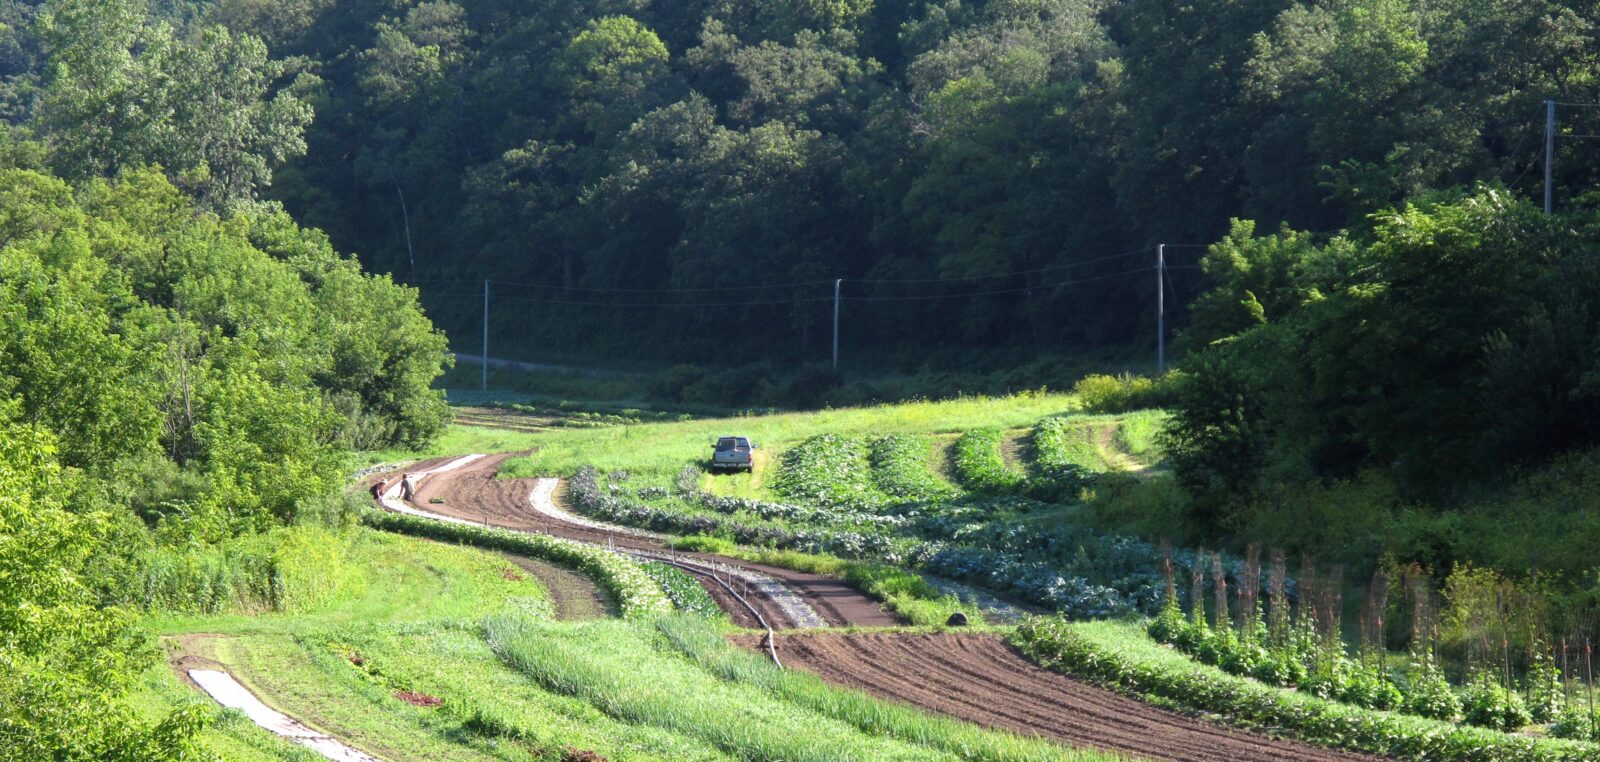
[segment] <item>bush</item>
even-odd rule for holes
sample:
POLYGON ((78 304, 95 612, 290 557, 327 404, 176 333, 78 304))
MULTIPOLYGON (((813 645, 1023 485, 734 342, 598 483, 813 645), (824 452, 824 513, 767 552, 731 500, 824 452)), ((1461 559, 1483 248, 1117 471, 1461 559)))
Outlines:
POLYGON ((1590 712, 1586 705, 1575 703, 1568 706, 1557 715, 1549 730, 1550 735, 1557 738, 1592 741, 1600 739, 1595 730, 1600 726, 1596 714, 1590 712))
POLYGON ((1406 712, 1433 719, 1448 720, 1455 718, 1461 711, 1460 699, 1452 689, 1432 654, 1425 654, 1418 659, 1405 691, 1402 707, 1406 712))
POLYGON ((1520 694, 1501 685, 1488 675, 1480 673, 1470 681, 1464 691, 1462 700, 1464 721, 1470 724, 1499 730, 1512 731, 1528 725, 1532 720, 1531 714, 1526 707, 1520 694))
POLYGON ((870 465, 868 447, 863 440, 827 434, 810 438, 786 452, 772 486, 775 491, 791 499, 802 500, 828 507, 856 510, 875 508, 888 502, 889 498, 877 489, 870 465))
POLYGON ((1118 376, 1094 374, 1083 377, 1074 385, 1072 393, 1077 396, 1087 411, 1099 413, 1119 413, 1133 410, 1163 407, 1173 402, 1176 373, 1171 372, 1156 379, 1124 373, 1118 376))
POLYGON ((950 497, 954 491, 930 471, 929 462, 931 443, 926 436, 903 434, 882 437, 873 441, 870 448, 870 459, 873 477, 879 490, 886 495, 903 500, 936 500, 950 497))

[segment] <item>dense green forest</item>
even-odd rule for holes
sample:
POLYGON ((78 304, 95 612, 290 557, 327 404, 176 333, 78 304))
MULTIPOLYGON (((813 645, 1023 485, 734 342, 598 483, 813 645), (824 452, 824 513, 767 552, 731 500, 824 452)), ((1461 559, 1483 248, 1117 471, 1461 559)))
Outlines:
MULTIPOLYGON (((184 93, 81 87, 61 20, 39 35, 29 3, 11 4, 4 58, 13 121, 54 130, 52 165, 71 175, 156 160, 212 203, 227 203, 252 185, 378 271, 421 286, 425 305, 465 352, 477 346, 483 278, 495 279, 494 344, 509 356, 569 353, 728 363, 827 358, 833 278, 845 278, 845 344, 855 358, 923 362, 931 349, 1088 348, 1154 343, 1154 243, 1168 243, 1170 262, 1185 269, 1239 217, 1270 233, 1283 225, 1319 236, 1370 226, 1369 215, 1440 189, 1495 183, 1525 197, 1539 192, 1545 100, 1600 102, 1594 4, 1575 0, 1246 2, 821 0, 573 3, 548 0, 163 1, 153 4, 173 28, 155 35, 199 42, 197 56, 165 56, 128 29, 96 32, 96 45, 140 51, 137 64, 193 73, 232 60, 248 64, 236 90, 274 93, 249 109, 229 108, 228 140, 195 146, 182 129, 146 135, 138 117, 171 107, 174 119, 204 119, 184 93), (86 115, 116 103, 131 118, 93 125, 86 115), (287 160, 268 180, 267 164, 245 155, 287 160)), ((1557 141, 1557 205, 1568 206, 1593 183, 1595 141, 1557 141)), ((1557 124, 1566 135, 1600 133, 1600 109, 1561 106, 1557 124)), ((1171 272, 1172 304, 1185 303, 1204 287, 1196 269, 1171 272)))
POLYGON ((117 699, 159 654, 138 611, 277 610, 318 595, 350 509, 344 496, 350 450, 426 444, 445 425, 449 410, 432 383, 448 365, 445 337, 423 316, 415 291, 371 274, 260 195, 274 167, 302 147, 311 108, 291 94, 270 92, 278 71, 259 40, 221 29, 166 26, 136 4, 62 3, 43 10, 9 4, 5 59, 13 69, 6 105, 15 119, 6 133, 0 175, 0 628, 0 746, 6 759, 137 760, 180 758, 209 713, 187 708, 156 724, 143 723, 117 699))
POLYGON ((337 564, 350 450, 424 445, 449 415, 434 382, 448 366, 446 333, 475 350, 484 278, 494 280, 496 353, 732 364, 825 359, 835 278, 844 278, 847 346, 887 364, 1147 348, 1154 338, 1154 243, 1169 245, 1168 305, 1179 309, 1181 372, 1152 385, 1174 409, 1166 445, 1181 492, 1139 518, 1141 530, 1174 510, 1195 538, 1341 549, 1353 559, 1554 569, 1572 584, 1592 564, 1600 381, 1598 172, 1600 9, 1578 0, 1244 2, 1141 0, 559 2, 555 0, 58 0, 0 5, 0 742, 27 759, 181 759, 202 712, 142 724, 111 702, 157 654, 137 611, 274 610, 314 597, 337 564), (1537 209, 1546 99, 1558 101, 1553 216, 1537 209))

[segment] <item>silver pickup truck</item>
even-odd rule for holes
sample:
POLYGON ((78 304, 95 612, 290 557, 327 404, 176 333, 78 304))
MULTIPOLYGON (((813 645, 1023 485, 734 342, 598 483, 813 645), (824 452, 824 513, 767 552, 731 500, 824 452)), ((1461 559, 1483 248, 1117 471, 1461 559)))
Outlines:
POLYGON ((751 472, 753 468, 753 451, 755 447, 747 437, 725 436, 717 439, 710 466, 713 471, 722 470, 751 472))

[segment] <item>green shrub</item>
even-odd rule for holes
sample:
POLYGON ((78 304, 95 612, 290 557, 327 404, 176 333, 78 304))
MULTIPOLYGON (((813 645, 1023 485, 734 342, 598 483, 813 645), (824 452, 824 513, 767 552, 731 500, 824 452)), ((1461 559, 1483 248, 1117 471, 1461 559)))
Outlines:
POLYGON ((857 510, 874 508, 888 502, 888 497, 879 491, 873 478, 868 447, 864 440, 827 434, 810 438, 786 452, 772 486, 775 491, 786 497, 829 507, 857 510))
POLYGON ((1550 735, 1557 738, 1591 741, 1600 740, 1600 736, 1595 731, 1600 725, 1596 713, 1592 713, 1584 703, 1572 703, 1558 713, 1549 730, 1550 735))
POLYGON ((1172 402, 1176 375, 1174 371, 1156 379, 1124 373, 1118 376, 1091 374, 1080 379, 1074 386, 1072 392, 1088 411, 1100 413, 1117 413, 1140 409, 1164 407, 1172 402))
POLYGON ((668 547, 677 550, 689 552, 698 552, 727 555, 737 547, 733 541, 725 537, 710 535, 691 535, 672 539, 667 542, 668 547))
POLYGON ((1490 676, 1481 673, 1470 681, 1464 690, 1462 700, 1464 721, 1472 725, 1506 731, 1516 730, 1531 723, 1532 717, 1519 693, 1501 685, 1490 676))
POLYGON ((1441 720, 1454 719, 1461 711, 1461 701, 1451 687, 1433 655, 1429 653, 1416 658, 1404 695, 1402 707, 1406 712, 1424 717, 1441 720))

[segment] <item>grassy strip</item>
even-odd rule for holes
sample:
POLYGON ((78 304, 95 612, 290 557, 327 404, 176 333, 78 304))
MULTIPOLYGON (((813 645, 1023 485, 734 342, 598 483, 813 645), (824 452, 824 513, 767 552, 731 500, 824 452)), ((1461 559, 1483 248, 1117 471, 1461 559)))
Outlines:
POLYGON ((883 702, 862 693, 834 687, 806 672, 779 669, 761 656, 729 646, 721 634, 700 620, 682 616, 657 618, 656 627, 670 643, 699 666, 726 681, 759 688, 781 700, 847 724, 867 734, 898 739, 971 760, 1017 761, 1036 760, 1066 760, 1070 762, 1087 762, 1118 759, 1113 755, 1089 751, 1067 750, 1046 742, 984 729, 958 720, 927 714, 905 706, 883 702))
POLYGON ((1094 429, 1091 425, 1061 417, 1046 418, 1035 428, 1033 439, 1036 450, 1036 463, 1045 477, 1051 478, 1059 472, 1082 472, 1095 473, 1107 471, 1107 466, 1094 439, 1094 429))
POLYGON ((712 553, 797 571, 840 578, 886 606, 890 610, 915 625, 943 627, 955 612, 963 613, 972 627, 984 623, 981 610, 952 596, 942 594, 919 575, 900 567, 788 550, 743 548, 722 537, 696 535, 672 540, 668 545, 679 550, 712 553))
POLYGON ((891 497, 903 500, 930 501, 945 499, 953 496, 955 490, 932 472, 929 460, 932 450, 931 440, 923 434, 895 434, 874 439, 870 446, 870 459, 873 478, 879 491, 891 497))
POLYGON ((784 453, 777 476, 771 482, 772 489, 785 497, 828 507, 858 510, 875 508, 889 501, 889 497, 877 489, 869 459, 869 447, 863 439, 824 434, 810 438, 784 453))
POLYGON ((485 624, 490 644, 505 662, 548 690, 582 699, 615 719, 666 729, 694 738, 750 762, 831 762, 837 760, 945 760, 957 757, 890 738, 868 734, 851 725, 819 712, 780 700, 758 687, 719 679, 680 656, 651 648, 648 632, 633 624, 616 620, 588 622, 581 625, 555 625, 530 617, 491 617, 485 624))
POLYGON ((489 527, 478 527, 389 512, 373 510, 363 514, 363 520, 374 528, 433 539, 469 544, 477 547, 524 555, 564 564, 582 571, 614 595, 619 602, 624 616, 630 618, 671 611, 674 605, 663 587, 637 564, 605 550, 558 538, 489 527))
POLYGON ((1165 454, 1160 441, 1160 436, 1168 416, 1166 412, 1155 410, 1145 410, 1128 414, 1120 419, 1115 436, 1117 442, 1133 459, 1142 464, 1150 465, 1162 459, 1165 454))
POLYGON ((459 759, 475 751, 508 761, 585 759, 575 751, 591 750, 607 758, 658 762, 677 761, 720 762, 733 758, 698 740, 666 729, 617 721, 580 699, 539 689, 522 673, 504 663, 487 644, 480 626, 463 623, 422 627, 356 626, 308 633, 299 638, 305 656, 284 662, 283 667, 295 672, 294 683, 315 687, 333 697, 316 706, 349 705, 347 723, 367 726, 383 716, 413 717, 412 721, 447 739, 455 747, 436 754, 420 754, 409 747, 389 759, 459 759), (443 700, 433 708, 413 707, 393 695, 403 688, 443 700))
POLYGON ((1412 760, 1534 760, 1540 762, 1562 762, 1594 759, 1599 749, 1591 744, 1531 738, 1376 710, 1364 709, 1240 678, 1192 660, 1147 638, 1142 623, 1126 621, 1071 623, 1055 618, 1033 618, 1018 628, 1012 642, 1041 665, 1190 711, 1218 714, 1237 725, 1284 730, 1298 738, 1321 745, 1412 760))
POLYGON ((1003 432, 993 428, 980 428, 967 431, 957 440, 953 452, 955 473, 962 486, 971 491, 983 494, 1014 494, 1025 486, 1025 476, 1013 470, 1005 463, 1001 450, 1003 432))

